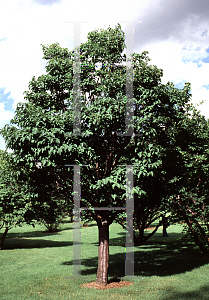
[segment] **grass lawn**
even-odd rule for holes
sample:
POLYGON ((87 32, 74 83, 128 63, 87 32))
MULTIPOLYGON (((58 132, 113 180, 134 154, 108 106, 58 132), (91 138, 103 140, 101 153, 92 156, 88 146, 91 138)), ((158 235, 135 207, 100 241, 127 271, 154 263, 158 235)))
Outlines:
MULTIPOLYGON (((178 225, 171 225, 168 229, 168 237, 162 237, 162 228, 149 240, 148 244, 135 248, 135 276, 131 281, 135 283, 128 287, 104 290, 81 288, 82 283, 96 281, 98 246, 98 232, 96 223, 92 223, 87 227, 81 229, 81 243, 82 262, 81 271, 82 275, 81 279, 70 278, 73 274, 73 224, 67 221, 61 225, 59 233, 47 233, 45 227, 38 225, 34 228, 26 225, 12 229, 5 240, 4 250, 0 250, 0 300, 7 300, 46 299, 48 300, 71 299, 84 299, 115 299, 166 300, 191 299, 200 300, 209 299, 209 258, 204 258, 199 254, 199 250, 191 243, 182 241, 182 227, 178 225)), ((110 228, 110 250, 109 279, 125 276, 125 271, 125 232, 120 225, 112 224, 110 228)))

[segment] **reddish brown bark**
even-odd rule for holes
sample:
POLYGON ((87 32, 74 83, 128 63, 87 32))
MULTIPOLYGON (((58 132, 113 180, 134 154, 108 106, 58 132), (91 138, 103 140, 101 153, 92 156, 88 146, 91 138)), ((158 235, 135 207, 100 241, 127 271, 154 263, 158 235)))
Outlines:
POLYGON ((109 258, 109 225, 107 221, 101 218, 97 221, 99 233, 99 245, 98 260, 97 279, 97 283, 101 285, 107 285, 108 279, 109 258))

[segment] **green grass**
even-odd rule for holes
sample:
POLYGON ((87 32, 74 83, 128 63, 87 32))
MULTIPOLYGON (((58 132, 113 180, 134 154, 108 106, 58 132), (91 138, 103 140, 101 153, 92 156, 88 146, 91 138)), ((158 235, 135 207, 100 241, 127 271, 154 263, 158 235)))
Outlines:
MULTIPOLYGON (((209 299, 209 258, 204 258, 199 254, 199 250, 191 243, 182 241, 182 227, 178 225, 173 225, 168 228, 168 237, 162 237, 162 228, 149 240, 148 244, 135 248, 135 276, 133 280, 134 284, 129 287, 105 290, 98 290, 81 288, 82 283, 96 280, 98 245, 98 233, 96 224, 92 222, 90 227, 82 228, 81 233, 82 245, 81 243, 82 262, 81 271, 82 275, 81 279, 70 278, 73 274, 73 224, 66 222, 61 225, 59 233, 47 233, 44 226, 38 225, 34 228, 25 225, 21 228, 15 228, 10 231, 5 241, 4 250, 0 251, 0 300, 6 300, 45 299, 49 300, 68 299, 101 299, 138 299, 143 300, 192 299, 199 300, 209 299)), ((125 232, 118 224, 112 224, 110 228, 110 263, 109 278, 123 277, 125 273, 125 249, 123 245, 125 241, 125 232)))

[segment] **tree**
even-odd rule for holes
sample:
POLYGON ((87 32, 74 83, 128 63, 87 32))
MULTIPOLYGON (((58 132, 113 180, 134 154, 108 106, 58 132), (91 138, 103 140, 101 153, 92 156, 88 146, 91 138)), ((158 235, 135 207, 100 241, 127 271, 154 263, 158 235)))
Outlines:
POLYGON ((53 179, 50 173, 45 172, 46 170, 40 174, 40 170, 36 164, 36 169, 32 173, 30 168, 27 169, 23 167, 22 162, 17 166, 14 161, 14 155, 1 150, 0 153, 0 224, 0 230, 5 229, 1 237, 0 249, 3 249, 5 238, 10 229, 16 226, 22 226, 23 222, 34 227, 37 221, 44 224, 49 231, 56 231, 62 217, 64 217, 66 210, 71 211, 69 204, 66 209, 66 200, 59 197, 59 188, 57 187, 58 183, 54 184, 53 179))
MULTIPOLYGON (((125 35, 119 24, 114 29, 96 30, 89 33, 87 42, 80 45, 80 57, 81 63, 80 72, 81 122, 81 135, 73 135, 73 129, 75 106, 74 96, 78 96, 77 90, 73 90, 73 82, 77 83, 73 71, 74 51, 69 51, 58 44, 53 44, 49 46, 42 46, 44 57, 47 61, 46 74, 37 78, 33 77, 29 84, 29 91, 25 92, 25 103, 19 103, 16 110, 15 116, 10 125, 6 125, 1 131, 8 147, 14 150, 15 163, 31 169, 31 178, 37 179, 37 170, 36 165, 39 161, 42 166, 41 172, 51 172, 52 183, 43 182, 43 187, 57 182, 63 191, 63 195, 68 191, 69 206, 72 202, 73 190, 71 184, 73 180, 73 170, 66 171, 65 164, 87 165, 81 169, 81 206, 86 206, 90 208, 97 207, 97 209, 89 209, 88 213, 97 223, 99 234, 99 248, 97 278, 97 283, 106 285, 108 278, 109 256, 109 227, 114 221, 121 220, 123 216, 118 210, 103 210, 108 207, 121 207, 125 205, 126 191, 133 193, 126 184, 126 164, 134 164, 134 190, 136 210, 140 217, 140 207, 150 207, 153 211, 165 204, 163 191, 156 196, 156 187, 159 183, 165 187, 164 180, 165 171, 162 166, 166 159, 172 135, 172 125, 185 118, 185 105, 189 100, 189 93, 190 87, 187 83, 182 90, 177 90, 170 82, 165 85, 161 84, 162 70, 148 64, 149 60, 146 51, 140 55, 136 53, 132 54, 134 77, 134 128, 135 136, 121 135, 126 132, 125 120, 126 116, 126 82, 131 80, 131 76, 126 75, 127 68, 123 66, 127 56, 122 54, 125 46, 125 35)), ((30 201, 34 207, 42 193, 28 182, 28 188, 30 192, 30 201)))
MULTIPOLYGON (((177 150, 177 146, 175 139, 178 135, 178 131, 174 132, 175 123, 180 128, 185 121, 186 115, 186 104, 190 98, 190 85, 186 84, 182 90, 175 88, 173 84, 169 82, 164 86, 158 82, 153 84, 152 81, 153 76, 150 75, 154 68, 147 65, 140 70, 140 77, 146 78, 145 74, 149 74, 149 77, 141 83, 141 93, 135 95, 138 101, 138 105, 140 108, 140 117, 138 121, 144 134, 141 138, 141 143, 135 144, 135 156, 140 164, 140 168, 137 175, 134 179, 135 184, 141 191, 140 195, 135 194, 134 211, 134 226, 139 233, 135 232, 135 246, 144 242, 156 232, 160 225, 160 222, 151 233, 145 236, 144 230, 149 227, 151 223, 155 221, 171 210, 170 205, 169 196, 176 192, 175 180, 180 174, 179 172, 181 164, 181 160, 177 150)), ((127 148, 127 155, 131 156, 130 148, 127 148)), ((124 220, 118 222, 123 226, 124 220)), ((178 147, 182 147, 179 143, 178 147)), ((134 87, 137 91, 137 86, 134 87)))
MULTIPOLYGON (((27 193, 24 193, 24 186, 25 180, 17 177, 20 172, 13 163, 13 156, 10 154, 0 150, 0 229, 4 229, 1 239, 0 245, 0 249, 4 248, 3 247, 5 238, 8 232, 12 227, 17 226, 21 226, 24 221, 28 224, 34 225, 34 220, 30 218, 31 214, 30 215, 31 204, 27 193)), ((22 169, 22 176, 27 176, 24 169, 22 169)))
POLYGON ((209 204, 208 200, 209 190, 208 178, 209 164, 208 154, 209 134, 209 121, 196 110, 192 105, 187 105, 187 114, 189 117, 185 119, 181 125, 177 124, 173 130, 175 133, 175 145, 178 149, 180 165, 179 168, 180 171, 175 181, 175 191, 170 199, 171 200, 173 217, 185 222, 185 226, 186 230, 203 253, 207 254, 209 247, 209 233, 208 212, 209 204))
POLYGON ((68 186, 65 179, 65 187, 67 186, 68 189, 64 188, 62 183, 63 181, 59 169, 55 169, 50 167, 46 168, 42 168, 41 165, 37 165, 38 167, 31 172, 28 178, 28 184, 30 187, 30 189, 35 197, 35 202, 33 202, 33 214, 35 219, 39 222, 45 225, 49 232, 53 232, 58 230, 58 227, 65 216, 67 211, 72 211, 72 202, 68 202, 69 195, 67 191, 73 186, 73 182, 68 182, 68 186), (70 207, 69 203, 71 203, 71 207, 70 207))

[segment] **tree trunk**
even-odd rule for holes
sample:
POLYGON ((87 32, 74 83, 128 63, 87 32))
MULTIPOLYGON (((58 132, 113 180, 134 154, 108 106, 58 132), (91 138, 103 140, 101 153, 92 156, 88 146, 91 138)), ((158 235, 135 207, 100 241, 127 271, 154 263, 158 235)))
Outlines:
POLYGON ((139 233, 137 236, 134 230, 134 246, 138 246, 142 244, 143 244, 144 240, 144 229, 140 228, 139 229, 139 233))
POLYGON ((201 233, 203 238, 205 241, 208 246, 209 244, 209 239, 207 234, 206 233, 206 232, 202 227, 197 220, 194 220, 195 225, 196 225, 201 233))
POLYGON ((198 235, 192 225, 188 218, 185 218, 185 221, 189 228, 192 235, 197 246, 198 246, 202 253, 207 254, 207 252, 208 252, 206 247, 204 245, 200 240, 198 235))
POLYGON ((160 226, 161 225, 157 225, 153 231, 151 233, 144 237, 145 238, 145 242, 151 237, 153 236, 160 226))
POLYGON ((99 236, 99 245, 98 260, 97 279, 97 283, 103 285, 107 285, 108 279, 109 258, 109 225, 107 221, 107 220, 100 219, 97 223, 98 224, 99 236))
POLYGON ((157 225, 153 231, 149 234, 145 236, 143 231, 143 235, 142 232, 137 236, 136 236, 134 231, 134 244, 135 246, 139 246, 146 242, 150 237, 154 235, 154 234, 158 229, 160 225, 157 225))
POLYGON ((0 245, 0 250, 2 250, 3 249, 4 241, 8 231, 9 231, 9 227, 6 227, 4 233, 2 235, 0 245))
POLYGON ((194 240, 194 241, 199 248, 202 253, 207 254, 208 252, 207 248, 204 245, 199 238, 198 234, 193 227, 192 224, 191 220, 187 217, 186 213, 181 207, 180 203, 175 203, 175 204, 178 208, 179 211, 185 222, 189 228, 191 234, 194 240))

